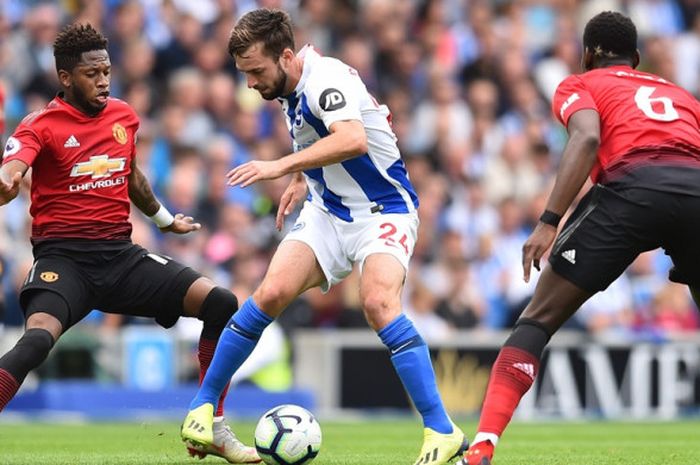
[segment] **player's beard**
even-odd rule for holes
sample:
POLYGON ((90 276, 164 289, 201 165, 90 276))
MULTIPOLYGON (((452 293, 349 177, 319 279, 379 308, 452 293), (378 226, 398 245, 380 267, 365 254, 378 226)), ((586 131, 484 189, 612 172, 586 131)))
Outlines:
POLYGON ((260 91, 261 96, 266 100, 274 100, 284 95, 284 90, 286 86, 287 82, 287 75, 278 63, 278 73, 276 81, 273 85, 272 90, 264 93, 260 91))
POLYGON ((102 104, 94 102, 87 98, 86 94, 77 88, 74 88, 73 93, 73 98, 77 107, 82 111, 87 114, 93 116, 100 112, 107 104, 102 104))

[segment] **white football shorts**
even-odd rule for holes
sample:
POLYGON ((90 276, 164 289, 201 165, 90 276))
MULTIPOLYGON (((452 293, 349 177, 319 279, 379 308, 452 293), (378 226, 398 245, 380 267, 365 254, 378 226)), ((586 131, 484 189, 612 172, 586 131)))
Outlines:
POLYGON ((307 244, 313 251, 327 280, 321 287, 322 292, 328 292, 331 286, 340 282, 351 272, 354 263, 359 263, 361 271, 365 260, 370 254, 385 253, 396 257, 407 272, 409 263, 417 237, 419 220, 416 212, 401 214, 380 214, 367 218, 357 218, 352 222, 343 221, 306 200, 293 227, 282 241, 295 240, 307 244))

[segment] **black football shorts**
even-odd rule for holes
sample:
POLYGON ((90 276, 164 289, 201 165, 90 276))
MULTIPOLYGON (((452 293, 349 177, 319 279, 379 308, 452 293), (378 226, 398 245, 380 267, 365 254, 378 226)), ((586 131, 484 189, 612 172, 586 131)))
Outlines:
POLYGON ((127 241, 51 240, 38 243, 34 246, 34 263, 27 276, 20 293, 20 303, 27 317, 38 310, 51 313, 51 309, 26 308, 33 291, 48 290, 64 299, 69 309, 70 314, 63 330, 72 326, 83 318, 94 308, 109 313, 156 318, 156 322, 166 328, 171 327, 183 313, 184 296, 192 283, 202 275, 168 257, 150 253, 146 249, 127 241))
POLYGON ((580 202, 555 241, 549 260, 553 270, 581 288, 593 292, 604 290, 625 270, 640 253, 662 247, 675 263, 669 277, 672 281, 700 287, 700 197, 639 188, 628 188, 616 190, 602 185, 595 185, 580 202))

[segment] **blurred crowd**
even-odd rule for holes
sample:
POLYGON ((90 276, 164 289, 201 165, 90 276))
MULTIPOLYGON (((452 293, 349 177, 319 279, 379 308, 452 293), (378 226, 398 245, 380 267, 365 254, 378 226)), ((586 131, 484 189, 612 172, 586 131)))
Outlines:
MULTIPOLYGON (((42 108, 58 90, 51 44, 62 25, 75 21, 91 23, 108 37, 112 68, 112 95, 128 101, 142 118, 138 139, 138 160, 160 200, 174 212, 190 213, 204 228, 188 236, 161 235, 139 211, 132 212, 134 242, 182 261, 246 298, 261 280, 272 252, 284 234, 273 227, 277 203, 289 179, 280 179, 243 189, 225 187, 225 172, 249 159, 273 159, 291 152, 291 141, 277 102, 266 102, 247 87, 226 51, 229 32, 240 15, 261 5, 289 10, 296 27, 297 46, 310 42, 324 54, 336 57, 355 67, 374 96, 392 110, 393 127, 420 200, 420 231, 404 294, 405 309, 429 342, 443 338, 460 329, 497 329, 510 327, 526 304, 537 282, 523 283, 520 248, 542 212, 566 139, 566 130, 551 117, 550 102, 557 84, 569 74, 578 72, 584 22, 603 9, 628 13, 639 28, 642 69, 658 74, 700 96, 700 6, 693 0, 202 0, 66 0, 60 1, 4 0, 0 12, 0 81, 5 93, 5 140, 26 113, 42 108)), ((576 330, 656 339, 699 329, 699 317, 685 287, 667 282, 669 259, 660 251, 643 254, 617 282, 585 304, 568 326, 576 330)), ((0 253, 3 271, 3 320, 6 325, 22 325, 16 292, 32 262, 29 234, 28 189, 20 197, 0 210, 0 253)), ((281 318, 282 327, 365 327, 357 293, 356 272, 325 295, 316 289, 305 293, 281 318)), ((110 327, 139 322, 106 315, 95 323, 110 327)))

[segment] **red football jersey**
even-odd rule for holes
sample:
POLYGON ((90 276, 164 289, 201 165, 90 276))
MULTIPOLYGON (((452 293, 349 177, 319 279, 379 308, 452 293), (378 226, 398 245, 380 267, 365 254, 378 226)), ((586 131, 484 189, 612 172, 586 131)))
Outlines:
POLYGON ((3 161, 20 160, 32 167, 31 204, 30 212, 33 218, 32 229, 32 240, 55 238, 130 239, 131 225, 129 221, 130 203, 128 195, 128 177, 131 171, 131 162, 135 154, 135 135, 139 126, 138 116, 129 105, 121 100, 110 98, 105 108, 95 118, 86 115, 57 96, 44 109, 26 116, 6 144, 3 161))
POLYGON ((638 71, 627 65, 595 69, 582 74, 569 76, 558 86, 552 105, 554 115, 566 126, 572 114, 581 109, 594 109, 599 113, 601 125, 601 142, 596 163, 591 172, 592 181, 597 182, 607 179, 611 170, 617 170, 623 165, 649 162, 660 153, 670 153, 678 164, 688 163, 697 166, 700 162, 700 106, 695 98, 685 90, 655 75, 638 71))

